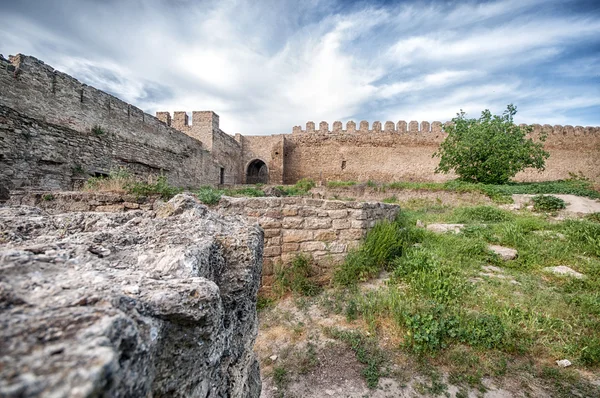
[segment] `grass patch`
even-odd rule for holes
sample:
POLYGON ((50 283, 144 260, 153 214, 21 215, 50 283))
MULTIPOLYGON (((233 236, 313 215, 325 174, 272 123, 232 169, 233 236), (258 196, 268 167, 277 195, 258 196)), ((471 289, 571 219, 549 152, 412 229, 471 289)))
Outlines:
POLYGON ((334 275, 334 281, 337 285, 346 286, 352 285, 372 277, 388 267, 392 260, 401 255, 405 247, 417 238, 409 233, 410 230, 405 227, 405 221, 400 218, 392 222, 388 221, 383 221, 376 224, 368 233, 360 247, 356 250, 349 252, 344 262, 336 271, 334 275))
POLYGON ((330 337, 339 340, 347 344, 352 350, 361 364, 365 365, 361 373, 364 378, 369 388, 373 389, 377 387, 379 380, 385 373, 383 367, 386 361, 386 358, 383 352, 379 347, 376 340, 368 337, 357 331, 341 330, 333 328, 326 328, 325 333, 330 337))
POLYGON ((567 180, 563 180, 543 182, 512 182, 507 184, 497 185, 492 184, 472 183, 454 180, 441 183, 429 182, 395 182, 381 185, 379 189, 384 191, 387 189, 409 189, 413 190, 442 191, 462 193, 479 193, 487 196, 498 203, 508 203, 512 202, 511 195, 516 194, 570 194, 587 197, 594 199, 600 199, 600 192, 594 189, 593 184, 588 180, 576 177, 567 180))
POLYGON ((357 185, 357 181, 331 181, 327 182, 327 187, 330 188, 344 188, 351 187, 357 185))
POLYGON ((322 289, 320 285, 313 280, 316 275, 311 259, 307 255, 299 254, 294 258, 289 266, 280 265, 276 267, 273 288, 274 292, 281 296, 286 293, 290 292, 305 296, 314 296, 321 292, 322 289))
POLYGON ((131 194, 138 196, 145 196, 156 195, 160 196, 164 199, 169 199, 177 194, 182 192, 181 188, 174 187, 168 184, 167 177, 163 174, 156 176, 149 176, 146 181, 141 181, 132 174, 124 167, 111 169, 108 176, 94 177, 88 179, 84 185, 84 191, 102 191, 119 192, 131 194))

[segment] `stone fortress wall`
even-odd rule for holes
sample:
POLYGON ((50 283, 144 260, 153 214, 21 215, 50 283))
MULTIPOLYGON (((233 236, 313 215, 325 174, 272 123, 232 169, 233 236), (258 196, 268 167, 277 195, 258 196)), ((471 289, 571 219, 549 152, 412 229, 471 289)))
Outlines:
MULTIPOLYGON (((446 136, 442 129, 442 123, 437 121, 433 122, 400 121, 396 123, 388 121, 383 125, 379 122, 374 122, 370 129, 368 121, 362 121, 358 125, 350 120, 344 130, 341 122, 334 122, 331 131, 327 122, 321 122, 317 130, 313 122, 308 122, 304 130, 299 126, 294 127, 292 134, 286 136, 286 175, 285 182, 291 183, 303 177, 308 177, 323 181, 338 180, 366 181, 370 179, 385 182, 405 180, 426 181, 443 181, 456 177, 452 175, 433 174, 439 160, 431 157, 446 136)), ((534 124, 532 135, 537 137, 542 131, 548 135, 544 146, 550 153, 545 172, 528 171, 518 174, 515 179, 522 181, 535 181, 552 180, 569 178, 569 172, 581 174, 600 183, 600 127, 564 126, 555 126, 534 124)))
POLYGON ((0 56, 0 184, 12 189, 40 188, 45 189, 70 189, 86 175, 107 175, 111 169, 124 166, 141 176, 165 174, 171 184, 184 187, 191 187, 207 184, 218 184, 221 165, 210 150, 200 141, 166 125, 158 119, 111 95, 86 85, 30 56, 18 55, 8 60, 0 56))
MULTIPOLYGON (((125 166, 140 176, 165 174, 171 184, 183 187, 247 183, 250 166, 263 163, 267 169, 263 182, 272 184, 293 183, 302 178, 311 178, 320 182, 339 180, 391 182, 397 180, 442 181, 456 177, 433 173, 439 159, 431 157, 445 137, 441 122, 375 122, 370 125, 367 121, 330 124, 308 122, 305 129, 295 126, 290 134, 260 136, 230 135, 219 129, 219 115, 211 111, 191 112, 191 120, 186 112, 160 112, 154 117, 113 96, 86 85, 30 56, 18 55, 9 59, 0 58, 0 183, 12 189, 32 188, 49 189, 71 189, 90 175, 105 175, 116 167, 125 166)), ((596 182, 600 182, 600 127, 534 125, 534 135, 542 131, 549 133, 545 146, 551 155, 543 173, 528 171, 517 175, 517 181, 537 181, 569 178, 569 173, 580 173, 596 182)))

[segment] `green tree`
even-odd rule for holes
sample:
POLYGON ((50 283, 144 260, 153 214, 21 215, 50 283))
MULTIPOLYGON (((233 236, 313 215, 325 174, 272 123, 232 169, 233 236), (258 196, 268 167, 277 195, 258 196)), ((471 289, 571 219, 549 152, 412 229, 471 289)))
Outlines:
POLYGON ((501 184, 506 183, 519 172, 527 168, 534 168, 540 171, 544 170, 545 161, 550 155, 543 148, 543 143, 546 138, 546 134, 541 134, 538 141, 526 137, 532 130, 531 126, 520 127, 514 124, 513 118, 517 111, 516 107, 510 103, 502 116, 492 115, 489 110, 483 111, 479 119, 467 119, 462 109, 450 123, 444 126, 444 131, 448 133, 447 137, 433 156, 441 158, 435 172, 449 173, 452 169, 458 174, 461 180, 493 184, 501 184))

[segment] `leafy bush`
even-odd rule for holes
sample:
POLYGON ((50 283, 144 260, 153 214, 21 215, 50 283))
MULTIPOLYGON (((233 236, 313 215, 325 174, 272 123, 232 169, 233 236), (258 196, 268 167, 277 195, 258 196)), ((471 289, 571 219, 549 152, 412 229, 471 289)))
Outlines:
POLYGON ((540 170, 544 169, 545 161, 549 156, 548 152, 544 151, 543 146, 546 136, 541 134, 540 142, 536 142, 525 136, 532 131, 532 127, 521 127, 514 124, 513 118, 517 111, 515 106, 510 103, 502 116, 492 115, 489 110, 483 111, 479 119, 467 119, 463 110, 453 119, 451 124, 444 125, 444 130, 449 134, 434 156, 440 158, 440 162, 435 172, 447 173, 453 170, 465 181, 492 184, 505 184, 520 171, 530 167, 540 170))
POLYGON ((213 205, 219 202, 223 193, 221 190, 216 189, 209 186, 205 186, 198 189, 195 193, 196 195, 202 203, 209 205, 213 205))
POLYGON ((496 348, 500 348, 505 337, 506 332, 504 325, 499 317, 493 315, 479 314, 475 316, 465 317, 466 318, 460 328, 459 336, 462 341, 473 346, 491 349, 496 348))
POLYGON ((433 353, 447 347, 448 339, 456 337, 458 330, 458 322, 448 309, 448 308, 442 305, 435 305, 433 306, 427 306, 405 316, 405 324, 407 328, 406 337, 404 341, 404 346, 413 352, 419 354, 433 353))
POLYGON ((457 208, 454 212, 456 222, 463 223, 475 222, 488 223, 493 223, 507 221, 513 219, 513 215, 508 212, 492 206, 477 206, 473 207, 457 208))
POLYGON ((296 182, 295 187, 306 192, 310 191, 310 190, 316 186, 316 185, 315 181, 309 178, 304 178, 296 182))
POLYGON ((537 195, 532 198, 532 202, 534 203, 533 210, 537 212, 555 212, 562 209, 566 209, 566 205, 565 201, 557 197, 549 195, 537 195))
POLYGON ((42 196, 42 200, 47 201, 53 201, 55 198, 53 194, 49 193, 47 194, 43 194, 42 196))
POLYGON ((280 265, 275 271, 274 290, 281 295, 289 291, 306 296, 316 296, 322 289, 316 282, 311 279, 315 274, 309 257, 303 254, 299 254, 294 258, 289 266, 280 265))
POLYGON ((596 213, 591 213, 585 216, 585 219, 593 222, 600 223, 600 212, 594 212, 596 213))
POLYGON ((286 196, 301 196, 307 194, 310 190, 316 186, 316 184, 313 179, 308 178, 304 178, 295 183, 296 184, 290 187, 288 186, 277 186, 277 189, 282 192, 286 196))
POLYGON ((592 366, 596 366, 600 364, 600 338, 596 337, 582 339, 582 344, 584 347, 580 354, 580 359, 585 365, 592 366))
POLYGON ((580 250, 600 257, 600 224, 584 220, 567 220, 564 225, 565 227, 564 231, 569 237, 573 244, 580 250))

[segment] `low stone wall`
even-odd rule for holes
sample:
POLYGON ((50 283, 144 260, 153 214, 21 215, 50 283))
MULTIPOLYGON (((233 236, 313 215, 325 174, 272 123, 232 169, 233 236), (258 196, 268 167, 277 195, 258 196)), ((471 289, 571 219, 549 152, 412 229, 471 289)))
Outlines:
POLYGON ((277 198, 272 197, 260 198, 240 198, 222 197, 217 211, 229 215, 243 215, 256 222, 264 229, 265 242, 262 286, 270 286, 273 277, 274 265, 279 263, 286 264, 299 253, 309 254, 321 269, 327 269, 342 262, 349 249, 357 246, 368 230, 381 220, 393 220, 399 212, 399 206, 373 202, 357 202, 335 201, 297 197, 277 198))
POLYGON ((52 214, 67 212, 86 211, 109 212, 121 212, 131 210, 156 210, 157 207, 164 203, 159 197, 139 197, 135 195, 115 192, 86 192, 74 191, 70 192, 50 191, 18 191, 16 192, 11 192, 10 199, 5 203, 8 205, 21 205, 37 207, 45 210, 52 214))

